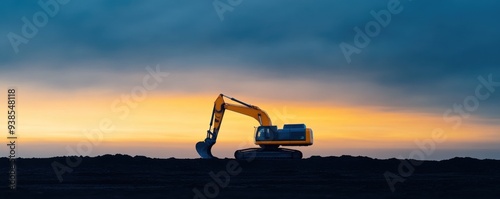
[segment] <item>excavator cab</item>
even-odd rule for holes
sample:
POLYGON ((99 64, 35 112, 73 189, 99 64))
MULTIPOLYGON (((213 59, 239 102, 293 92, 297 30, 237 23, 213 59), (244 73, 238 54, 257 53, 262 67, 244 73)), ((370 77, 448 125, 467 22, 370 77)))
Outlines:
POLYGON ((258 141, 270 141, 275 140, 278 136, 278 131, 277 126, 260 126, 256 129, 256 133, 255 140, 258 141))
POLYGON ((255 140, 255 144, 262 146, 269 145, 297 146, 308 146, 313 144, 312 129, 307 128, 305 124, 285 124, 283 129, 278 129, 277 126, 260 126, 256 129, 255 140))

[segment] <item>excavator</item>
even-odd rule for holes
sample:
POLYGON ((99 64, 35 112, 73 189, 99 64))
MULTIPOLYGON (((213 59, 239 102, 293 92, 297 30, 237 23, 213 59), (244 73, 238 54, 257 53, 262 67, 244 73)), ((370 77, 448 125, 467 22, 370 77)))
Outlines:
POLYGON ((255 129, 255 144, 261 148, 250 148, 237 150, 234 155, 236 159, 302 159, 302 154, 300 151, 286 148, 280 148, 280 146, 309 146, 313 144, 313 132, 311 128, 307 128, 305 124, 284 124, 283 129, 278 129, 277 126, 273 126, 272 122, 268 114, 258 107, 228 96, 220 94, 215 101, 209 127, 205 140, 201 141, 196 144, 196 149, 201 158, 206 159, 217 158, 212 155, 211 150, 216 142, 224 115, 225 111, 228 110, 251 117, 258 121, 260 125, 255 129), (239 104, 226 103, 225 99, 229 99, 239 104))

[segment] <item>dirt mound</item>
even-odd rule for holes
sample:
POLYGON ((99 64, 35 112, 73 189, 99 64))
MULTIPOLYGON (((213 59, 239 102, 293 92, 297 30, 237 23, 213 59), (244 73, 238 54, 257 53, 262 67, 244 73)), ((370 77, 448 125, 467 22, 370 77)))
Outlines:
MULTIPOLYGON (((140 156, 133 156, 117 154, 94 157, 81 157, 81 164, 62 175, 62 182, 59 181, 53 167, 54 162, 65 164, 68 158, 64 157, 37 159, 18 159, 18 190, 14 192, 4 188, 0 190, 0 198, 131 198, 302 198, 474 198, 498 198, 500 194, 500 160, 481 160, 469 158, 456 158, 440 161, 421 161, 390 159, 384 160, 361 157, 344 156, 338 157, 313 157, 301 160, 270 160, 238 161, 231 159, 216 159, 212 160, 194 159, 157 159, 140 156)), ((8 187, 8 159, 0 157, 0 181, 4 187, 8 187)))

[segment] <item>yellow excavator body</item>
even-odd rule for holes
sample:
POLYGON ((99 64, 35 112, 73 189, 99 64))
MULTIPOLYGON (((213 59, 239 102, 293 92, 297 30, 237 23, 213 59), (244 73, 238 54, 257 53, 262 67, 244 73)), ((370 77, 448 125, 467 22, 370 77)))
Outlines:
POLYGON ((279 148, 281 146, 309 146, 313 144, 313 132, 311 128, 307 128, 305 124, 285 124, 283 128, 279 129, 273 125, 269 115, 264 111, 258 107, 241 101, 223 94, 220 94, 215 101, 209 128, 207 132, 205 140, 201 141, 196 144, 196 149, 199 155, 205 159, 215 158, 211 152, 212 145, 215 145, 225 111, 228 110, 251 117, 258 121, 260 125, 256 129, 255 134, 255 144, 260 146, 260 148, 254 148, 237 150, 235 153, 235 159, 246 159, 250 158, 255 159, 302 159, 302 154, 300 151, 291 149, 279 148), (240 104, 232 104, 224 102, 225 97, 240 104))

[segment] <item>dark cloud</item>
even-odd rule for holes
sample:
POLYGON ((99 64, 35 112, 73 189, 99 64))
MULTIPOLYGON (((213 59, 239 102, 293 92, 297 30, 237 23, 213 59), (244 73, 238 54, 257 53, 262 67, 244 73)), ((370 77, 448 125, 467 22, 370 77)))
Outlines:
MULTIPOLYGON (((338 47, 341 42, 353 43, 354 27, 364 28, 365 24, 374 19, 369 12, 387 9, 388 0, 370 1, 357 0, 333 1, 280 0, 276 1, 245 0, 231 12, 226 12, 224 21, 220 21, 210 1, 74 1, 61 7, 59 14, 50 20, 28 44, 20 46, 20 52, 16 55, 5 36, 9 32, 19 33, 22 25, 21 16, 29 17, 41 10, 35 1, 19 3, 14 0, 5 0, 0 5, 0 35, 4 36, 1 42, 0 70, 26 70, 33 67, 55 70, 86 69, 94 71, 142 71, 144 66, 159 63, 168 63, 186 71, 212 67, 217 71, 238 67, 245 71, 254 70, 261 74, 260 78, 274 78, 285 79, 304 78, 312 82, 319 82, 323 85, 334 84, 340 80, 350 82, 362 82, 382 90, 374 102, 357 102, 361 104, 377 103, 389 106, 436 109, 441 111, 473 94, 478 83, 477 76, 491 74, 500 80, 500 58, 497 54, 500 31, 497 21, 500 17, 500 1, 414 1, 400 0, 403 12, 392 16, 390 24, 381 31, 361 53, 352 55, 352 61, 349 65, 338 47), (92 64, 105 62, 109 64, 92 64)), ((481 114, 497 117, 500 109, 496 102, 498 98, 494 96, 481 104, 481 114)), ((50 81, 40 76, 29 80, 41 82, 50 81)), ((331 100, 335 98, 336 93, 330 93, 331 100)))

